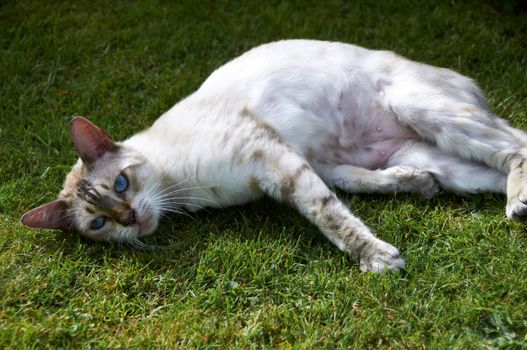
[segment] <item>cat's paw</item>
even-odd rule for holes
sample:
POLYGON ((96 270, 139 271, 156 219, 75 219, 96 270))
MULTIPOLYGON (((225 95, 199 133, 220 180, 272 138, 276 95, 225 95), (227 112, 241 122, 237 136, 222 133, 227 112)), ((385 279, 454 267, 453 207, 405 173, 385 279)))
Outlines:
POLYGON ((433 197, 440 189, 439 185, 431 173, 423 170, 408 166, 396 166, 387 169, 392 172, 399 179, 400 185, 400 190, 407 192, 419 192, 423 197, 428 199, 433 197))
POLYGON ((405 267, 405 262, 400 256, 399 251, 393 246, 383 241, 379 240, 376 245, 375 249, 371 252, 362 255, 360 259, 360 269, 364 272, 382 272, 388 270, 393 271, 397 271, 405 267))
MULTIPOLYGON (((506 215, 508 219, 518 221, 523 221, 527 219, 527 176, 522 174, 527 174, 527 169, 523 170, 515 169, 512 170, 507 179, 507 194, 506 215)), ((527 164, 527 162, 523 162, 523 163, 527 164)))
POLYGON ((514 199, 509 199, 506 208, 506 215, 508 219, 518 221, 523 221, 527 219, 527 198, 524 202, 518 197, 514 199))
POLYGON ((419 171, 414 178, 413 184, 416 186, 417 190, 424 198, 429 199, 435 196, 439 192, 440 188, 438 183, 432 175, 431 173, 424 171, 419 171))

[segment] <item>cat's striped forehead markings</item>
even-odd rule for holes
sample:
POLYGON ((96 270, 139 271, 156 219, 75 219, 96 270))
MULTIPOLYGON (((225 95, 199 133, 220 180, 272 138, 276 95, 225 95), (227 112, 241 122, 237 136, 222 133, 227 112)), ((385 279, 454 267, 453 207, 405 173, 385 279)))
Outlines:
POLYGON ((87 202, 91 204, 96 205, 96 202, 98 202, 101 196, 100 192, 95 188, 92 185, 89 181, 83 179, 78 182, 78 185, 76 191, 78 197, 87 202))
POLYGON ((89 213, 90 214, 95 214, 95 211, 91 208, 89 207, 85 207, 85 211, 89 213))
MULTIPOLYGON (((79 198, 101 210, 105 211, 109 214, 114 217, 119 217, 120 213, 130 210, 129 204, 121 200, 118 200, 112 197, 111 195, 103 194, 96 189, 89 181, 85 180, 81 180, 78 184, 77 190, 77 194, 79 198)), ((89 212, 88 207, 85 208, 89 212)), ((90 208, 90 210, 94 210, 90 208)))

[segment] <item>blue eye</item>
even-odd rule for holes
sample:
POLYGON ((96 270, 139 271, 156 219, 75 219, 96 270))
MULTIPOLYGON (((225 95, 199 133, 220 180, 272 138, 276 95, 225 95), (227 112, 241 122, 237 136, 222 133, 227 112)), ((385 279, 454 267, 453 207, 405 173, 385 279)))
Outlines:
POLYGON ((114 188, 115 192, 120 193, 124 192, 128 187, 128 180, 125 175, 121 174, 116 178, 114 185, 114 188))
POLYGON ((102 216, 99 216, 97 217, 91 221, 90 225, 90 229, 93 230, 98 230, 102 228, 105 225, 106 221, 106 217, 102 216))

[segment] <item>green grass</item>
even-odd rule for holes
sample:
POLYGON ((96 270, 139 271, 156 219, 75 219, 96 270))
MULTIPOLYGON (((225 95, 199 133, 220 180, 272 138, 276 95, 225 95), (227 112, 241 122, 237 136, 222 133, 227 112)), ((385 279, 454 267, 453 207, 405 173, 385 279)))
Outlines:
POLYGON ((461 198, 443 193, 431 201, 408 195, 378 196, 338 194, 380 237, 400 247, 409 267, 404 274, 361 274, 355 262, 337 250, 291 208, 265 200, 247 206, 198 213, 195 220, 173 215, 147 243, 164 247, 151 251, 138 251, 128 248, 89 242, 69 233, 23 229, 17 220, 27 209, 54 198, 75 156, 68 132, 68 123, 73 115, 86 115, 120 140, 151 124, 163 111, 197 88, 212 70, 256 44, 284 38, 313 38, 353 42, 368 47, 394 50, 415 60, 452 68, 476 79, 484 89, 492 109, 518 127, 527 128, 527 20, 519 1, 495 2, 353 1, 322 1, 274 2, 114 1, 86 1, 72 2, 30 1, 2 2, 0 11, 0 348, 148 348, 181 346, 211 348, 460 348, 525 348, 527 344, 527 235, 524 225, 505 221, 503 196, 481 195, 461 198))

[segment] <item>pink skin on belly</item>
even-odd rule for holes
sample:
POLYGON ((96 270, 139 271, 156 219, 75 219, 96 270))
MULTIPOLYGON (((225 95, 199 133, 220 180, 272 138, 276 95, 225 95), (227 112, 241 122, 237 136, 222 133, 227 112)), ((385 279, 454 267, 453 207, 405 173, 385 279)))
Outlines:
POLYGON ((341 93, 336 107, 330 115, 333 126, 322 148, 329 147, 324 153, 329 157, 329 162, 335 165, 347 164, 374 170, 383 167, 389 157, 409 141, 418 139, 418 135, 413 131, 403 126, 397 121, 397 117, 390 108, 383 103, 383 88, 390 82, 384 82, 380 84, 375 84, 367 79, 358 86, 352 85, 341 93))
POLYGON ((328 163, 334 165, 347 164, 361 167, 369 169, 377 169, 382 168, 388 158, 408 141, 419 138, 416 133, 402 126, 396 121, 394 116, 389 112, 378 109, 367 118, 363 116, 349 116, 343 121, 342 126, 336 134, 329 134, 324 145, 320 147, 320 152, 316 152, 314 159, 319 161, 324 158, 324 163, 328 163))
POLYGON ((407 139, 385 139, 387 140, 377 141, 370 143, 366 143, 363 145, 358 145, 356 149, 352 150, 340 149, 337 151, 338 157, 343 164, 353 165, 373 170, 381 168, 388 158, 399 149, 402 145, 408 141, 407 139))
POLYGON ((336 152, 342 160, 347 164, 354 165, 370 169, 379 169, 393 153, 397 151, 400 147, 411 139, 415 139, 418 136, 413 132, 403 127, 399 124, 391 116, 387 118, 383 117, 374 118, 373 122, 361 126, 356 124, 356 128, 352 130, 347 129, 339 139, 339 147, 336 152))

